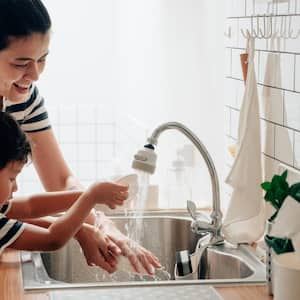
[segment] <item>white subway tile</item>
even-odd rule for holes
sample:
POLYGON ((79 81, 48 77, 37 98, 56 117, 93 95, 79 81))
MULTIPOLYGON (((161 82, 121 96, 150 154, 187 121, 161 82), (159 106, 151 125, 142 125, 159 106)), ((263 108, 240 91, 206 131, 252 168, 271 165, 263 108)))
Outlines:
POLYGON ((276 125, 275 128, 275 158, 287 164, 292 166, 293 164, 294 153, 293 149, 294 141, 294 132, 291 130, 281 126, 276 125))
POLYGON ((295 142, 294 149, 294 167, 298 168, 299 170, 300 166, 300 134, 299 132, 295 132, 295 139, 294 144, 295 142))
POLYGON ((235 17, 238 17, 245 16, 245 0, 232 0, 231 3, 231 15, 235 17))
POLYGON ((59 106, 59 120, 60 124, 68 124, 68 125, 77 123, 77 106, 75 105, 61 105, 63 106, 59 106))
POLYGON ((238 34, 239 36, 238 27, 238 19, 227 19, 226 29, 225 44, 228 47, 237 47, 238 45, 238 34), (228 35, 229 33, 229 37, 228 35))
POLYGON ((110 123, 115 122, 115 112, 114 105, 106 106, 102 106, 98 105, 97 107, 96 118, 96 122, 99 123, 110 123))
POLYGON ((113 176, 114 175, 114 169, 113 162, 111 161, 109 162, 98 162, 97 165, 97 176, 100 178, 108 178, 113 176))
POLYGON ((272 157, 274 157, 274 153, 275 143, 274 145, 275 139, 275 132, 274 127, 275 125, 269 122, 262 120, 261 123, 261 135, 262 149, 264 153, 272 157))
POLYGON ((90 104, 88 105, 80 105, 77 107, 78 113, 78 121, 76 121, 80 124, 86 124, 95 123, 96 121, 97 106, 90 104))
MULTIPOLYGON (((272 1, 268 0, 255 0, 255 15, 261 15, 268 14, 272 13, 273 10, 275 10, 274 5, 273 7, 272 1)), ((249 0, 252 1, 253 3, 253 0, 249 0)))
POLYGON ((97 127, 97 142, 100 143, 113 143, 115 140, 115 125, 113 124, 98 124, 97 127))
POLYGON ((238 137, 238 132, 239 118, 240 112, 235 110, 231 110, 231 114, 230 127, 230 134, 233 138, 237 139, 238 137))
POLYGON ((232 9, 232 0, 225 0, 226 4, 225 5, 226 15, 227 17, 231 17, 232 9))
POLYGON ((95 161, 96 157, 96 146, 97 148, 96 144, 78 144, 78 160, 81 161, 95 161))
POLYGON ((99 161, 109 161, 113 159, 114 157, 114 144, 98 144, 97 149, 97 153, 96 153, 98 162, 99 161))
POLYGON ((39 193, 44 191, 43 188, 39 182, 40 181, 31 181, 33 182, 27 181, 29 182, 23 182, 22 185, 22 196, 27 195, 29 195, 39 193))
POLYGON ((263 159, 264 171, 265 169, 264 176, 264 181, 271 181, 271 180, 275 173, 276 175, 278 172, 278 167, 280 163, 280 162, 274 159, 267 156, 264 156, 263 159))
POLYGON ((237 102, 236 95, 237 86, 236 85, 236 80, 230 78, 226 78, 225 81, 225 105, 232 107, 236 107, 237 102))
POLYGON ((300 55, 296 55, 295 73, 295 91, 296 91, 300 92, 300 55))
POLYGON ((300 14, 300 0, 296 0, 296 13, 299 14, 300 14))
POLYGON ((32 181, 39 181, 39 178, 37 173, 35 169, 33 164, 28 164, 23 168, 22 173, 22 180, 23 182, 32 181))
POLYGON ((261 115, 267 120, 272 121, 278 124, 283 124, 284 109, 283 92, 282 90, 276 88, 272 88, 265 86, 263 86, 261 95, 262 107, 261 115))
MULTIPOLYGON (((299 36, 297 39, 291 38, 285 39, 281 39, 281 41, 280 41, 283 46, 282 49, 284 51, 295 53, 300 53, 300 49, 299 36)), ((299 33, 300 27, 300 16, 292 16, 287 18, 291 18, 291 23, 292 37, 296 37, 299 33)), ((281 21, 282 23, 282 18, 280 18, 280 19, 278 22, 278 26, 279 28, 281 21)), ((289 24, 289 19, 287 19, 287 25, 289 24)), ((287 26, 287 31, 288 33, 288 27, 290 26, 287 26)))
POLYGON ((277 4, 277 14, 281 15, 284 14, 295 14, 296 10, 296 0, 279 0, 277 4))
POLYGON ((225 55, 225 76, 230 77, 232 76, 232 70, 231 72, 232 68, 231 66, 232 60, 232 49, 230 48, 226 48, 225 55))
POLYGON ((284 124, 289 127, 295 129, 300 130, 300 94, 298 93, 294 93, 286 91, 285 93, 284 104, 285 105, 284 124))
POLYGON ((96 124, 89 125, 85 125, 84 123, 82 124, 78 124, 77 128, 78 136, 77 134, 78 143, 96 143, 96 124))
POLYGON ((246 14, 247 16, 251 16, 254 15, 254 1, 252 0, 246 0, 246 14))
POLYGON ((59 128, 59 137, 60 143, 76 143, 77 141, 77 129, 75 125, 75 124, 71 125, 61 125, 59 128))
POLYGON ((79 161, 78 164, 79 173, 78 176, 80 180, 84 181, 91 180, 95 181, 97 172, 96 170, 96 166, 95 162, 89 162, 79 161))
POLYGON ((294 88, 294 55, 292 54, 282 54, 280 55, 281 61, 281 82, 282 80, 281 88, 291 90, 295 89, 294 88))
POLYGON ((59 122, 59 110, 57 106, 55 106, 49 105, 51 106, 46 105, 46 106, 48 113, 49 118, 52 126, 53 124, 54 126, 58 124, 59 122))
POLYGON ((228 107, 224 107, 224 123, 225 121, 224 128, 224 134, 226 135, 230 135, 231 115, 231 109, 228 107))

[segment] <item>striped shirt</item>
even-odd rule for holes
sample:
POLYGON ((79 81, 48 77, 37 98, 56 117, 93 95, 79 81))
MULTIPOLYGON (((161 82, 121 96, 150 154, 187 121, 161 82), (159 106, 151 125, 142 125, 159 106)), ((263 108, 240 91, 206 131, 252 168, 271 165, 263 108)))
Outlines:
POLYGON ((16 240, 23 231, 25 227, 23 223, 19 221, 7 218, 5 215, 8 212, 9 208, 9 204, 7 203, 0 208, 0 256, 3 251, 6 248, 16 240))
POLYGON ((2 110, 7 112, 11 114, 18 122, 24 132, 36 132, 44 130, 51 128, 51 126, 48 118, 48 114, 44 105, 44 100, 39 93, 38 89, 35 85, 31 85, 30 94, 28 98, 22 102, 14 103, 4 98, 2 110))

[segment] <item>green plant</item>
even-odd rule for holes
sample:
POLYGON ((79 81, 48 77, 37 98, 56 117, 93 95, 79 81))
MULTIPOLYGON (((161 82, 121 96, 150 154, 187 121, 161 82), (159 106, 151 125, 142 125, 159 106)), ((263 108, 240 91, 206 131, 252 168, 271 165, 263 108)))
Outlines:
POLYGON ((262 189, 266 191, 264 198, 268 203, 269 201, 276 211, 269 220, 273 221, 287 196, 290 196, 300 203, 300 182, 294 184, 289 186, 287 179, 288 171, 286 170, 280 175, 274 175, 271 182, 266 181, 261 184, 262 189))
POLYGON ((280 175, 274 175, 271 182, 263 182, 261 185, 262 189, 266 191, 264 198, 267 202, 270 202, 273 207, 276 209, 275 213, 271 216, 270 221, 273 221, 275 218, 284 201, 289 194, 290 189, 287 180, 287 170, 286 170, 280 175))
MULTIPOLYGON (((286 170, 280 175, 274 175, 271 182, 263 182, 261 185, 262 189, 266 191, 264 198, 268 203, 269 201, 274 208, 275 208, 275 212, 269 219, 270 222, 274 221, 287 196, 290 196, 300 203, 300 182, 294 184, 289 186, 287 179, 288 171, 286 170)), ((287 238, 281 239, 283 238, 273 237, 266 234, 265 240, 269 247, 273 248, 274 251, 278 254, 295 251, 294 250, 291 240, 287 238)))

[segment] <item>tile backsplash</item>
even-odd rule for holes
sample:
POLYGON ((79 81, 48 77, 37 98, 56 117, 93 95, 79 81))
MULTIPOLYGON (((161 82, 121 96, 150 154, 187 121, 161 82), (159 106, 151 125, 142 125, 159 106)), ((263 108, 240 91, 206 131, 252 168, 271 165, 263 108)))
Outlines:
MULTIPOLYGON (((85 187, 100 179, 113 177, 121 172, 125 172, 129 169, 133 154, 141 145, 141 141, 146 141, 146 131, 141 124, 137 124, 128 115, 121 115, 114 110, 112 106, 94 105, 91 104, 87 105, 74 105, 48 106, 49 117, 55 134, 65 159, 74 174, 85 187)), ((20 175, 18 182, 19 190, 20 194, 29 194, 44 191, 32 164, 28 164, 20 175)))
MULTIPOLYGON (((243 95, 244 86, 242 75, 239 54, 245 52, 246 40, 241 33, 241 29, 251 31, 251 17, 254 30, 256 29, 258 16, 259 25, 263 30, 264 22, 262 15, 272 15, 273 32, 285 34, 291 31, 291 38, 255 39, 255 64, 259 96, 262 137, 262 153, 267 180, 275 172, 280 163, 300 171, 300 69, 300 0, 228 0, 226 32, 232 33, 226 36, 226 57, 227 61, 226 76, 226 84, 227 88, 225 108, 226 120, 226 136, 229 144, 233 144, 237 138, 238 118, 243 95), (286 25, 286 31, 282 30, 286 25)), ((229 169, 232 161, 229 157, 227 164, 229 169)))

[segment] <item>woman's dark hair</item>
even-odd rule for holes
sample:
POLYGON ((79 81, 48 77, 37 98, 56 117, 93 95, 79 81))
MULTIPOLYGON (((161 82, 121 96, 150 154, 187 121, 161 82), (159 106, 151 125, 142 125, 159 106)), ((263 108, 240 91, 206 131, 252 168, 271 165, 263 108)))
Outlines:
POLYGON ((20 127, 15 119, 6 112, 0 112, 0 169, 2 169, 10 162, 14 161, 27 162, 29 156, 31 152, 30 145, 25 134, 20 127))
POLYGON ((19 38, 26 37, 34 33, 40 33, 44 34, 48 32, 51 27, 51 20, 47 10, 43 4, 40 0, 0 0, 0 51, 8 47, 9 43, 12 38, 19 38))

